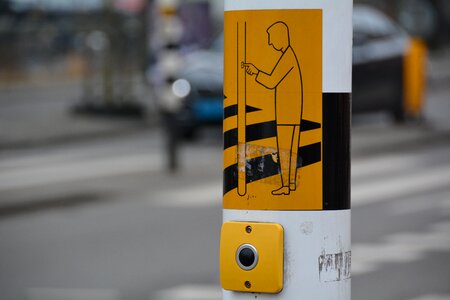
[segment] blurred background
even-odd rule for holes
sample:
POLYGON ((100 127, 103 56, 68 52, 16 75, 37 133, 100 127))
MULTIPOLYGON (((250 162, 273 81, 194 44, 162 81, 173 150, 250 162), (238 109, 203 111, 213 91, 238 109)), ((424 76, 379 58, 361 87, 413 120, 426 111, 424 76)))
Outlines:
MULTIPOLYGON (((218 257, 221 220, 222 150, 223 2, 218 0, 0 0, 0 300, 63 300, 220 299, 218 257)), ((450 0, 368 0, 355 2, 353 60, 352 196, 353 298, 368 300, 449 300, 450 293, 450 0)))

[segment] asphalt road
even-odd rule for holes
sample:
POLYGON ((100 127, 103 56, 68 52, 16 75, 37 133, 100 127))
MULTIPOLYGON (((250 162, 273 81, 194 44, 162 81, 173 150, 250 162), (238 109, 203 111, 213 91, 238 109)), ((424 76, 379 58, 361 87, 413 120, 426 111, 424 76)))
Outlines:
MULTIPOLYGON (((100 300, 182 299, 219 299, 218 251, 221 220, 222 157, 220 130, 204 131, 199 143, 184 145, 181 152, 182 167, 179 173, 171 174, 165 170, 164 139, 158 129, 119 137, 13 151, 0 152, 0 299, 53 300, 100 300)), ((352 286, 353 300, 450 300, 450 151, 449 102, 438 97, 426 111, 434 117, 428 122, 397 126, 382 117, 356 118, 352 136, 352 286), (448 109, 444 115, 442 109, 448 109)))

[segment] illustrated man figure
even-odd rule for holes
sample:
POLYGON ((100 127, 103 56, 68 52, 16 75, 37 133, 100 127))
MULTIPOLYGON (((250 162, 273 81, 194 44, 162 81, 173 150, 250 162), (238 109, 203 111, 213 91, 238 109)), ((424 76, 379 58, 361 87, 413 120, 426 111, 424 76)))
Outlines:
POLYGON ((300 123, 302 114, 303 100, 303 91, 301 70, 295 53, 290 44, 289 29, 287 25, 283 22, 276 22, 267 29, 268 37, 268 44, 272 46, 275 50, 281 52, 280 58, 271 72, 267 73, 257 68, 251 63, 244 63, 245 71, 250 75, 255 75, 255 80, 267 89, 274 90, 275 98, 275 107, 277 131, 277 145, 278 151, 277 160, 281 172, 282 186, 272 191, 272 195, 289 195, 291 191, 295 191, 297 186, 296 178, 297 174, 297 155, 300 138, 300 123))

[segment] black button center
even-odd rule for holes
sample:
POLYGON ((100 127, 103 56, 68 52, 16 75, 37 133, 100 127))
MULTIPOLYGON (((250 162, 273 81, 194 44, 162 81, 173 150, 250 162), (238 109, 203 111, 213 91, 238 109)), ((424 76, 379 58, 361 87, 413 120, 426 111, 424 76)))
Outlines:
POLYGON ((243 248, 239 253, 238 257, 239 261, 243 266, 248 267, 252 266, 254 264, 255 260, 255 254, 253 250, 249 248, 243 248))

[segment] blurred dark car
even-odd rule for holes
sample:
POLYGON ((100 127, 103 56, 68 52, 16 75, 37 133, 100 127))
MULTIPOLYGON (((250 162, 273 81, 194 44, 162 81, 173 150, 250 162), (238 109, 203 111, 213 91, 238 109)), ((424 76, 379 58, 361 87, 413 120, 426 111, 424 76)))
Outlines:
POLYGON ((368 3, 381 8, 386 11, 404 28, 412 35, 420 37, 433 47, 450 42, 450 1, 446 0, 354 0, 357 2, 368 3))
POLYGON ((355 4, 353 18, 353 94, 352 109, 354 114, 378 111, 386 111, 392 114, 396 121, 402 121, 408 116, 420 116, 425 83, 425 64, 426 48, 424 44, 418 40, 412 38, 401 28, 381 12, 369 6, 355 4))
MULTIPOLYGON (((177 119, 183 129, 183 135, 187 137, 193 137, 198 127, 202 125, 208 125, 221 124, 223 117, 223 36, 219 36, 210 49, 206 50, 196 51, 187 55, 184 60, 185 67, 180 73, 180 78, 186 79, 190 86, 191 91, 185 100, 181 108, 177 114, 177 119)), ((175 81, 172 89, 176 89, 177 80, 175 81)))
MULTIPOLYGON (((387 111, 398 121, 402 121, 407 114, 420 114, 424 82, 424 64, 416 61, 423 59, 424 55, 422 44, 411 39, 405 31, 378 10, 366 5, 355 5, 353 18, 354 28, 353 63, 353 113, 362 113, 380 111, 387 111)), ((210 49, 193 52, 184 56, 183 61, 183 66, 172 86, 172 93, 183 96, 175 117, 178 126, 183 135, 191 137, 200 126, 211 124, 221 124, 223 113, 223 38, 221 35, 210 49)))

